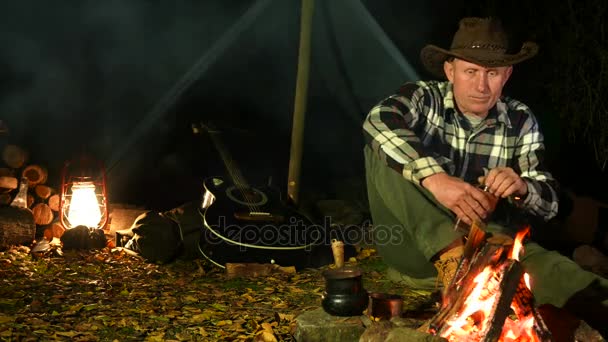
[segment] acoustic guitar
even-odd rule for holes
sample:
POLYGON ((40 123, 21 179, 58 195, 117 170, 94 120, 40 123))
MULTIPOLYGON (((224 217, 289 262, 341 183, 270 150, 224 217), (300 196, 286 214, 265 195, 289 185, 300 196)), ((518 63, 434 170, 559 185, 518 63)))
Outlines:
POLYGON ((305 215, 283 203, 278 192, 267 187, 252 187, 245 179, 221 139, 221 133, 209 125, 192 125, 195 135, 205 130, 209 135, 221 157, 230 177, 210 177, 204 180, 202 200, 198 209, 203 223, 203 232, 199 245, 200 252, 216 266, 224 268, 226 263, 242 263, 246 262, 271 263, 299 268, 317 266, 315 260, 311 260, 313 248, 324 240, 323 227, 317 226, 305 215))

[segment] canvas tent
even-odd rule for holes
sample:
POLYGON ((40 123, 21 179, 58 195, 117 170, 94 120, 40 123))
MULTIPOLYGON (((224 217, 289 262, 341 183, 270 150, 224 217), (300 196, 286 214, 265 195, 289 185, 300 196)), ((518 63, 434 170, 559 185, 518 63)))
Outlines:
MULTIPOLYGON (((63 162, 84 150, 103 161, 108 169, 108 192, 112 201, 158 205, 166 209, 201 194, 193 183, 212 173, 223 172, 218 159, 207 142, 191 137, 190 123, 211 119, 223 119, 234 127, 247 128, 247 134, 226 135, 237 157, 244 156, 244 165, 254 181, 265 181, 264 176, 273 174, 278 185, 283 187, 287 171, 297 65, 300 10, 300 1, 262 0, 244 1, 186 1, 174 3, 148 3, 116 1, 79 3, 73 6, 55 5, 44 11, 30 11, 35 1, 7 3, 2 15, 0 39, 11 42, 12 49, 4 50, 0 58, 8 70, 5 93, 0 107, 15 142, 27 145, 36 161, 47 166, 51 175, 58 175, 63 162), (243 146, 259 148, 254 153, 243 151, 243 146), (255 167, 250 167, 252 156, 256 156, 255 167), (37 25, 28 25, 24 17, 37 25)), ((361 120, 374 103, 393 91, 404 81, 418 78, 408 59, 417 58, 423 35, 433 23, 417 19, 427 10, 424 4, 405 4, 399 1, 333 0, 315 2, 312 30, 311 64, 304 136, 303 176, 311 183, 361 175, 361 120), (394 24, 391 39, 384 31, 388 21, 394 24), (412 54, 405 59, 403 49, 412 49, 412 54), (396 36, 401 41, 398 48, 393 42, 396 36)))
MULTIPOLYGON (((314 10, 311 44, 311 66, 308 96, 308 107, 305 126, 304 177, 308 176, 307 171, 312 172, 344 166, 360 171, 359 158, 361 143, 360 125, 367 111, 379 100, 396 89, 403 81, 418 79, 417 73, 369 12, 361 1, 341 0, 337 1, 318 1, 314 10)), ((111 169, 120 167, 129 151, 163 117, 173 112, 181 97, 197 97, 197 89, 214 88, 221 72, 240 76, 241 87, 245 86, 244 94, 236 94, 235 98, 243 95, 248 110, 259 120, 272 123, 271 130, 262 132, 285 145, 291 132, 297 63, 297 47, 300 9, 299 3, 268 0, 260 0, 255 2, 233 23, 217 39, 139 122, 124 144, 114 151, 108 161, 111 169), (259 58, 269 58, 261 64, 272 63, 274 67, 253 76, 260 79, 243 79, 243 72, 250 72, 260 62, 259 58), (262 86, 269 83, 273 83, 267 90, 262 86), (259 82, 263 89, 254 89, 259 82), (237 60, 226 56, 240 56, 237 60)), ((231 96, 219 95, 221 101, 234 95, 232 79, 218 82, 231 96)), ((287 172, 287 164, 283 156, 283 172, 287 172)), ((206 109, 204 104, 200 110, 204 118, 206 109)), ((326 170, 314 175, 328 174, 326 170)))

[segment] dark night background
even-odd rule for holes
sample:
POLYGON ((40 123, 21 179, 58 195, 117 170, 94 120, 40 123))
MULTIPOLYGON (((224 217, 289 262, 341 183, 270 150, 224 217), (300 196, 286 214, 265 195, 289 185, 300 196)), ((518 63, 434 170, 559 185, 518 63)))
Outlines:
MULTIPOLYGON (((300 2, 283 0, 265 1, 125 1, 121 0, 44 2, 28 0, 3 3, 0 13, 0 85, 0 117, 11 129, 8 140, 30 150, 30 162, 47 166, 50 184, 59 185, 61 164, 85 151, 104 162, 108 170, 108 187, 110 202, 135 204, 163 211, 200 196, 203 177, 225 173, 220 159, 207 135, 193 136, 190 123, 214 121, 223 131, 224 141, 250 183, 267 183, 269 178, 285 192, 296 77, 300 2), (249 24, 234 26, 255 3, 260 7, 249 24)), ((505 92, 531 106, 545 130, 548 163, 565 188, 607 201, 605 174, 584 134, 571 127, 572 119, 565 120, 559 109, 574 108, 581 91, 572 91, 569 99, 555 91, 578 86, 568 83, 565 62, 582 57, 603 86, 596 91, 606 90, 607 72, 593 62, 599 48, 606 67, 606 4, 601 1, 484 1, 405 1, 401 0, 315 1, 312 60, 306 119, 301 196, 333 198, 363 193, 362 142, 360 123, 371 106, 409 79, 431 77, 422 68, 417 54, 427 42, 447 47, 461 17, 472 15, 498 15, 511 34, 515 50, 523 40, 536 40, 542 49, 537 57, 518 66, 505 92), (576 18, 588 18, 579 26, 576 18), (403 59, 395 58, 394 52, 400 52, 403 59)), ((571 111, 571 119, 584 114, 571 111)))

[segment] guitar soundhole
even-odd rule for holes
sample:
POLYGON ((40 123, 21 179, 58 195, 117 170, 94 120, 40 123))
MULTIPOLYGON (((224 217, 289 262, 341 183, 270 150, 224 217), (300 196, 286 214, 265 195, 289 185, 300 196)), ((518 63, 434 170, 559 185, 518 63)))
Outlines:
POLYGON ((233 201, 240 204, 248 206, 254 205, 255 206, 262 206, 268 202, 268 198, 266 194, 259 190, 254 188, 248 188, 246 189, 238 188, 235 186, 230 186, 226 191, 227 196, 233 201))

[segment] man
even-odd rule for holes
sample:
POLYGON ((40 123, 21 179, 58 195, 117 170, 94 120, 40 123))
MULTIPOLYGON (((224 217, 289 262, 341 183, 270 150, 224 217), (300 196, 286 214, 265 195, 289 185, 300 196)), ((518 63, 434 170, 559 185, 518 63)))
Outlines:
MULTIPOLYGON (((365 155, 368 193, 378 251, 389 266, 389 276, 419 287, 435 287, 437 274, 441 283, 448 284, 454 274, 462 253, 463 233, 454 228, 456 221, 468 225, 475 221, 487 222, 487 231, 513 234, 530 217, 548 220, 556 215, 558 208, 557 183, 543 165, 543 138, 536 118, 526 105, 502 95, 502 90, 512 74, 514 65, 536 55, 538 48, 535 43, 526 42, 516 54, 507 53, 508 41, 499 21, 491 18, 464 18, 460 23, 449 50, 432 45, 422 48, 421 58, 425 67, 436 76, 448 80, 410 83, 403 84, 398 93, 385 99, 371 110, 363 125, 366 140, 365 155)), ((603 334, 607 333, 607 309, 601 303, 605 280, 582 269, 569 259, 555 252, 548 251, 533 242, 527 242, 521 261, 532 280, 532 290, 538 303, 568 308, 603 334), (583 309, 580 305, 590 297, 595 300, 583 309)))

